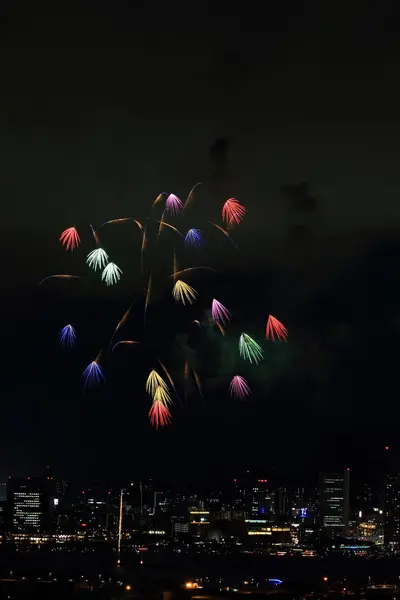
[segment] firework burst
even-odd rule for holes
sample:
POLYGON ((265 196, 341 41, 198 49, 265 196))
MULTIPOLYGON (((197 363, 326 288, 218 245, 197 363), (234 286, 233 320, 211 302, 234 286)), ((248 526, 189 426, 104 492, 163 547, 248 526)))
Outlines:
POLYGON ((151 425, 157 429, 160 427, 168 426, 171 421, 171 413, 165 405, 158 401, 153 401, 149 413, 149 417, 151 425))
POLYGON ((102 273, 102 278, 101 276, 102 281, 105 281, 106 285, 109 286, 116 284, 120 279, 120 275, 122 274, 122 270, 114 263, 110 261, 104 269, 102 273))
POLYGON ((172 294, 176 302, 180 302, 185 306, 187 301, 191 305, 196 299, 196 290, 192 287, 181 280, 177 280, 172 290, 172 294))
POLYGON ((98 248, 88 253, 86 261, 89 267, 94 269, 95 272, 98 269, 103 269, 107 264, 109 259, 107 254, 102 248, 98 248))
POLYGON ((269 315, 266 326, 266 332, 265 334, 267 339, 274 342, 276 337, 279 341, 287 341, 288 333, 287 329, 281 322, 271 315, 269 315))
POLYGON ((166 212, 172 215, 177 215, 183 210, 184 206, 183 202, 174 194, 170 194, 167 198, 165 202, 165 208, 166 212))
POLYGON ((238 200, 234 198, 230 198, 224 203, 222 211, 222 217, 224 221, 228 224, 239 224, 245 215, 246 214, 246 210, 244 206, 240 204, 238 200))
POLYGON ((82 376, 84 380, 84 388, 89 387, 93 387, 105 381, 103 370, 97 359, 92 361, 83 372, 82 376))
POLYGON ((245 400, 247 396, 251 393, 251 391, 247 382, 243 377, 239 375, 235 375, 232 379, 229 387, 229 391, 230 395, 241 400, 245 400))
POLYGON ((203 246, 204 244, 204 237, 202 233, 199 229, 195 229, 191 228, 193 229, 189 229, 185 236, 184 241, 184 242, 186 246, 190 246, 195 248, 199 248, 203 246))
POLYGON ((239 350, 240 356, 251 363, 255 362, 256 366, 263 358, 263 351, 260 345, 246 333, 242 333, 239 340, 239 350))
POLYGON ((226 307, 221 304, 218 300, 214 299, 213 298, 211 312, 213 321, 220 324, 224 324, 230 320, 230 314, 226 307))
POLYGON ((74 327, 69 324, 64 327, 63 327, 59 333, 59 337, 61 345, 65 348, 67 349, 71 349, 74 345, 76 340, 76 333, 74 327))
POLYGON ((68 251, 72 251, 77 248, 80 244, 81 240, 76 228, 74 227, 70 227, 63 231, 60 236, 59 240, 63 246, 68 251))

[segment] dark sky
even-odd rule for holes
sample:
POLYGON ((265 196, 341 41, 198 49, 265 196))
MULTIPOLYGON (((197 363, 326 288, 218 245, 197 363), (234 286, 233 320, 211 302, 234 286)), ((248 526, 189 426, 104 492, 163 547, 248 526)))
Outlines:
MULTIPOLYGON (((3 399, 0 474, 34 472, 49 462, 66 476, 110 476, 165 473, 190 477, 224 468, 229 472, 249 464, 261 469, 298 472, 324 467, 365 466, 394 433, 398 416, 396 371, 399 324, 398 232, 400 221, 398 163, 399 159, 400 47, 398 40, 400 9, 397 1, 326 1, 268 3, 261 11, 260 3, 202 2, 140 2, 90 3, 80 12, 58 7, 47 13, 34 6, 26 13, 14 2, 3 2, 1 24, 1 223, 2 233, 3 399), (144 284, 140 276, 137 233, 127 223, 105 231, 103 240, 125 273, 120 287, 105 292, 90 273, 88 282, 67 285, 54 282, 38 289, 37 282, 49 274, 70 272, 88 276, 83 259, 92 246, 88 225, 127 215, 143 220, 160 191, 172 191, 183 198, 197 181, 202 182, 192 207, 177 227, 204 226, 209 218, 219 223, 222 203, 229 196, 239 197, 249 212, 235 236, 239 253, 207 225, 207 246, 202 257, 193 260, 178 253, 182 265, 205 264, 217 269, 217 275, 196 275, 192 284, 199 289, 200 302, 192 317, 201 314, 213 296, 222 298, 234 314, 231 336, 225 342, 215 336, 214 356, 204 340, 187 340, 197 346, 204 382, 207 413, 195 396, 184 411, 175 406, 173 427, 155 434, 147 423, 148 400, 143 393, 143 382, 149 367, 148 355, 128 354, 107 365, 108 388, 83 398, 79 374, 107 342, 115 324, 144 284), (244 368, 254 393, 248 405, 235 405, 225 393, 232 369, 244 367, 233 358, 237 335, 244 329, 262 341, 266 316, 270 312, 285 321, 291 333, 288 346, 266 347, 266 361, 257 369, 244 368), (57 348, 57 330, 72 320, 78 329, 80 345, 75 357, 63 357, 57 348), (60 249, 57 239, 62 229, 76 224, 84 240, 82 249, 72 256, 60 249), (209 150, 218 138, 226 139, 226 153, 213 158, 209 150), (304 193, 282 193, 282 185, 310 184, 304 193)), ((172 261, 173 233, 167 232, 159 255, 147 259, 160 275, 150 313, 149 345, 172 363, 179 378, 182 337, 192 311, 182 314, 173 309, 165 276, 172 261)), ((133 335, 139 332, 140 310, 127 329, 133 335)))

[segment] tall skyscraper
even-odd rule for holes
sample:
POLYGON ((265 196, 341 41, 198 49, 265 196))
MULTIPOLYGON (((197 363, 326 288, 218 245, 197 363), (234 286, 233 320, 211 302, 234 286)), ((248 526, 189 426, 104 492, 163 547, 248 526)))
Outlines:
POLYGON ((321 524, 325 531, 333 535, 343 533, 348 524, 349 516, 349 498, 350 476, 350 470, 346 469, 343 473, 325 473, 320 475, 320 510, 321 524))
POLYGON ((54 513, 55 481, 49 477, 43 478, 11 478, 8 480, 7 491, 6 525, 9 530, 23 532, 38 532, 49 531, 52 527, 54 523, 54 513))
POLYGON ((384 543, 394 549, 399 548, 400 542, 400 473, 395 474, 386 475, 384 505, 384 543))

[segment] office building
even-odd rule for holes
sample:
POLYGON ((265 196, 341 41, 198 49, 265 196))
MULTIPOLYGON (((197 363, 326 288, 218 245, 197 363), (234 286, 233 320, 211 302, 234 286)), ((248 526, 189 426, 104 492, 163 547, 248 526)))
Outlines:
POLYGON ((326 532, 332 535, 344 533, 349 521, 349 492, 350 470, 346 469, 343 473, 325 473, 320 475, 320 511, 321 525, 326 532))
POLYGON ((386 476, 384 504, 384 543, 394 549, 399 548, 400 542, 400 474, 391 474, 386 476))
POLYGON ((54 519, 55 513, 54 509, 55 487, 55 481, 50 477, 43 478, 9 478, 7 488, 6 517, 6 526, 10 531, 23 532, 43 532, 50 531, 54 525, 54 519))

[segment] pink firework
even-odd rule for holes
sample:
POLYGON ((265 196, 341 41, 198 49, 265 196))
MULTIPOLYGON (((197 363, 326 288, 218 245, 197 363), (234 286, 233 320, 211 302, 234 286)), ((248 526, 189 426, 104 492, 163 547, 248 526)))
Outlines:
POLYGON ((60 236, 59 240, 68 252, 70 250, 72 251, 79 246, 81 240, 77 231, 75 227, 70 227, 62 232, 60 236))
POLYGON ((266 326, 266 338, 271 341, 275 342, 275 335, 278 340, 287 342, 288 333, 287 329, 281 322, 271 315, 269 315, 266 326))
POLYGON ((226 307, 221 304, 220 302, 213 298, 211 312, 213 321, 218 324, 224 324, 230 320, 230 314, 226 307))
POLYGON ((229 389, 230 395, 241 400, 245 400, 247 396, 251 393, 251 391, 247 382, 243 377, 239 375, 235 375, 232 380, 230 384, 229 389))
POLYGON ((222 210, 222 217, 225 222, 229 224, 233 224, 234 223, 238 225, 246 214, 246 210, 244 206, 240 204, 238 200, 234 198, 230 198, 224 203, 222 210))
POLYGON ((166 212, 171 214, 172 215, 176 215, 180 213, 183 209, 184 205, 182 201, 174 194, 170 194, 167 198, 165 204, 165 208, 166 212))
POLYGON ((153 425, 157 430, 159 427, 163 427, 169 425, 171 421, 171 415, 167 407, 161 402, 156 400, 157 401, 153 401, 152 405, 149 412, 149 416, 152 427, 153 425))

